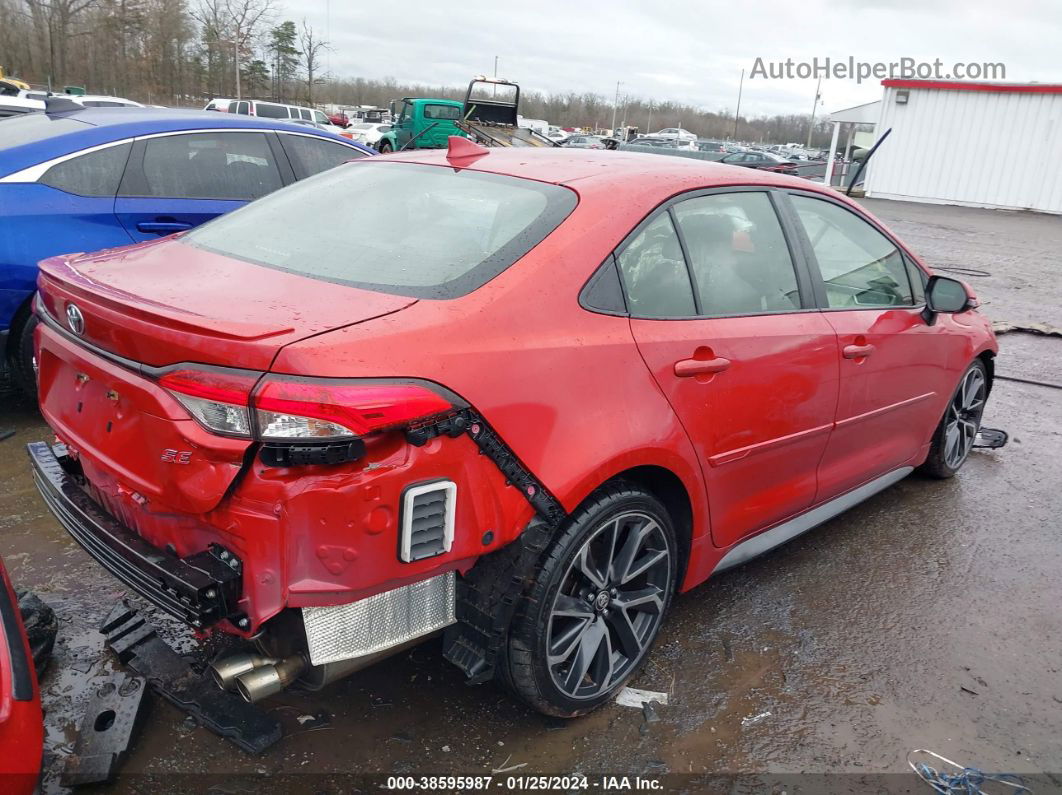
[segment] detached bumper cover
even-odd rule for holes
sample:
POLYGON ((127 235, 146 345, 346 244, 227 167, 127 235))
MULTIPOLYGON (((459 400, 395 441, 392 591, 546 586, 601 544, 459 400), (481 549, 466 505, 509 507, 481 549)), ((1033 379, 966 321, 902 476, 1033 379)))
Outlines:
POLYGON ((241 590, 241 574, 239 564, 226 550, 216 547, 183 559, 151 545, 140 536, 105 512, 76 481, 76 475, 67 470, 74 466, 60 446, 54 449, 42 442, 27 444, 35 482, 46 504, 63 526, 84 549, 113 575, 159 608, 197 628, 209 626, 234 614, 241 590))

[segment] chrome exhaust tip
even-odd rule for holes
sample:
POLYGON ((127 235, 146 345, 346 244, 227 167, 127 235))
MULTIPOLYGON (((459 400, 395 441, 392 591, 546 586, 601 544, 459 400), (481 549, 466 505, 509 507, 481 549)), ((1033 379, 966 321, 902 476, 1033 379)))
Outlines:
POLYGON ((307 666, 306 660, 300 655, 294 655, 283 660, 262 665, 235 677, 236 690, 247 702, 254 703, 281 692, 298 678, 307 666))
POLYGON ((230 691, 235 690, 237 677, 250 672, 258 668, 278 662, 276 659, 251 652, 247 652, 230 656, 217 661, 210 665, 211 674, 216 684, 223 690, 230 691))

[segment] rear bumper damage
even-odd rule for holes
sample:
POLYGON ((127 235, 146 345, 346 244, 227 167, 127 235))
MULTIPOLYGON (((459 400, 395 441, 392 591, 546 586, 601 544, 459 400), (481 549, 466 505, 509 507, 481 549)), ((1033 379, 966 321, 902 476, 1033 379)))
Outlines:
POLYGON ((153 546, 109 515, 78 485, 73 463, 59 444, 54 449, 41 441, 27 445, 35 482, 46 504, 59 521, 84 550, 112 574, 139 594, 166 612, 197 628, 206 628, 225 618, 233 619, 238 626, 241 619, 236 615, 242 588, 241 562, 233 553, 216 544, 207 550, 183 559, 153 546))

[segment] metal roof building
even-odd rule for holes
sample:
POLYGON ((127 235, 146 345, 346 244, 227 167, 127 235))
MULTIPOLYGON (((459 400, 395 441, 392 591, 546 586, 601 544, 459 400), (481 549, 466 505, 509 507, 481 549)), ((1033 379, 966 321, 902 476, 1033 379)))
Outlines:
POLYGON ((884 91, 877 127, 878 137, 892 129, 868 165, 865 188, 869 197, 994 208, 1023 209, 1062 214, 1062 84, 1011 83, 890 79, 883 81, 884 91))

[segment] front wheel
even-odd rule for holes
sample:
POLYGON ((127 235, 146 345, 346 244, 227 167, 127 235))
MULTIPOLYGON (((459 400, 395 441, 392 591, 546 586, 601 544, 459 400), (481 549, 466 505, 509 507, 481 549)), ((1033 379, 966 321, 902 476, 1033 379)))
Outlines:
POLYGON ((973 362, 964 373, 954 394, 934 434, 929 454, 925 463, 919 468, 920 472, 929 476, 942 479, 953 477, 964 464, 974 443, 980 427, 988 392, 988 380, 984 364, 978 359, 973 362))
POLYGON ((616 484, 603 488, 571 517, 547 552, 513 624, 506 650, 506 681, 517 695, 544 714, 569 717, 585 714, 613 697, 643 662, 670 605, 677 577, 677 546, 672 524, 664 506, 652 495, 632 485, 616 484))
POLYGON ((378 151, 382 154, 393 152, 393 148, 389 141, 383 140, 378 143, 378 151))

